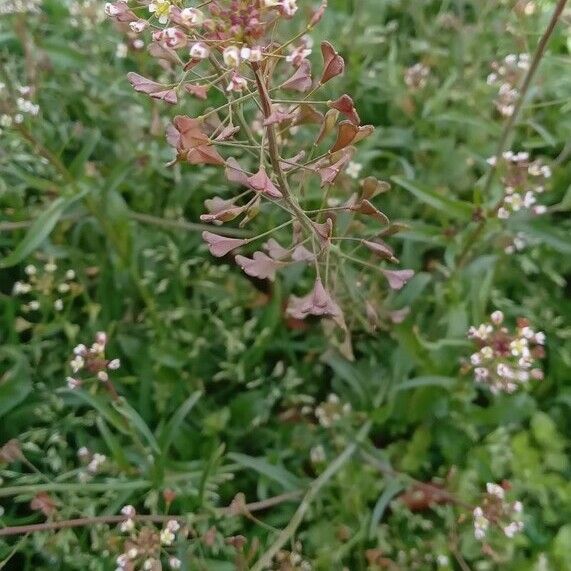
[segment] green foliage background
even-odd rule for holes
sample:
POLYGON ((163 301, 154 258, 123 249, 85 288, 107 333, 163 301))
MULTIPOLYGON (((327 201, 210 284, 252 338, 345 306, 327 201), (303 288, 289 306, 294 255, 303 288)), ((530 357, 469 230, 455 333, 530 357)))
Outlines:
MULTIPOLYGON (((214 168, 164 167, 172 157, 163 137, 163 124, 172 111, 133 92, 124 77, 130 69, 144 74, 150 64, 144 53, 131 49, 125 59, 115 57, 121 35, 107 22, 70 24, 70 3, 44 0, 40 15, 0 16, 0 71, 7 86, 26 82, 26 73, 35 70, 40 117, 25 120, 23 131, 3 130, 0 139, 0 443, 16 437, 43 478, 24 465, 4 465, 0 471, 1 526, 41 521, 27 506, 34 493, 45 489, 57 500, 61 518, 116 513, 126 502, 160 514, 164 487, 177 490, 173 513, 195 513, 226 505, 241 491, 251 501, 306 487, 325 467, 309 462, 311 448, 322 445, 330 462, 368 419, 374 425, 363 456, 356 455, 321 491, 299 533, 305 558, 317 569, 372 569, 365 552, 376 548, 404 569, 459 569, 459 558, 475 570, 571 570, 571 493, 569 449, 571 434, 571 301, 568 282, 571 272, 571 146, 570 13, 556 32, 516 132, 512 150, 525 150, 553 165, 548 215, 539 218, 515 217, 505 224, 509 233, 523 232, 532 242, 522 253, 506 256, 500 243, 506 230, 493 223, 463 269, 452 265, 469 227, 473 205, 494 203, 494 197, 481 196, 479 184, 503 127, 493 105, 495 90, 486 84, 491 62, 510 53, 531 53, 552 12, 552 1, 537 1, 535 14, 523 17, 510 2, 475 0, 333 0, 317 35, 332 40, 349 63, 343 90, 354 97, 363 121, 379 127, 357 155, 366 172, 394 184, 382 205, 389 216, 411 227, 395 238, 403 265, 418 272, 406 289, 385 301, 391 309, 411 308, 403 324, 354 337, 355 362, 347 361, 330 348, 318 324, 302 332, 289 329, 282 316, 283 303, 299 276, 287 275, 264 299, 238 269, 210 258, 196 228, 179 220, 198 221, 204 199, 219 193, 224 183, 214 168), (517 395, 494 397, 475 388, 470 375, 460 375, 460 361, 471 353, 466 331, 497 307, 512 324, 521 315, 547 334, 546 380, 517 395), (486 482, 510 480, 513 496, 525 503, 525 533, 511 541, 496 539, 496 559, 484 556, 473 537, 469 512, 463 522, 456 507, 447 504, 414 514, 396 497, 411 484, 402 473, 423 481, 443 481, 461 499, 475 504, 486 482), (65 391, 68 358, 76 343, 89 343, 99 329, 110 335, 109 354, 122 360, 116 383, 131 407, 113 408, 102 395, 65 391), (12 290, 26 264, 55 259, 59 274, 73 268, 81 287, 60 312, 53 312, 54 293, 43 294, 41 311, 27 315, 12 290), (300 408, 310 397, 321 403, 333 391, 355 411, 332 429, 285 418, 284 411, 300 408), (78 485, 76 452, 82 445, 109 456, 109 472, 78 485), (403 80, 406 68, 420 61, 432 69, 426 88, 411 94, 403 80), (12 224, 37 219, 31 231, 12 224)), ((103 530, 64 531, 0 543, 0 559, 18 549, 8 564, 14 569, 113 569, 114 557, 103 530)), ((180 550, 188 569, 232 570, 232 549, 220 541, 210 550, 198 544, 180 550)), ((274 534, 240 517, 215 522, 222 535, 242 534, 268 545, 274 534)), ((277 528, 285 527, 296 507, 291 501, 263 513, 262 520, 277 528)), ((83 14, 100 12, 103 6, 79 1, 83 14)), ((194 102, 184 101, 182 111, 192 116, 194 102)))

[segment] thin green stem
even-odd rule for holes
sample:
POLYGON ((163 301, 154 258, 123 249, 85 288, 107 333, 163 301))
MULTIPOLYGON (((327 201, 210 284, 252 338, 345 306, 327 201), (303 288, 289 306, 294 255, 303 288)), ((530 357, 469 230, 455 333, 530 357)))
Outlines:
MULTIPOLYGON (((518 99, 512 114, 506 122, 499 140, 495 154, 495 163, 491 165, 484 182, 482 193, 486 197, 491 189, 496 171, 518 120, 525 101, 540 64, 545 54, 547 46, 566 5, 568 0, 559 0, 553 12, 551 19, 540 39, 521 87, 518 99)), ((483 232, 491 215, 495 215, 501 206, 503 199, 501 199, 487 216, 483 217, 475 228, 469 235, 464 246, 459 255, 456 264, 457 269, 463 267, 473 246, 477 243, 483 232)))

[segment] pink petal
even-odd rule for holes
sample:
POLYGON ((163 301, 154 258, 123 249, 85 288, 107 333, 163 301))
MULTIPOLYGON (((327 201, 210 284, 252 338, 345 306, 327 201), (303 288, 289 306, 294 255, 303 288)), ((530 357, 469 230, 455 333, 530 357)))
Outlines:
POLYGON ((249 182, 249 178, 246 172, 242 168, 236 159, 231 157, 226 160, 225 174, 227 179, 231 182, 239 184, 245 186, 250 186, 249 182))
POLYGON ((397 258, 395 258, 393 250, 387 245, 383 241, 376 242, 365 240, 361 241, 368 249, 377 254, 383 258, 394 262, 398 262, 397 258))
POLYGON ((407 282, 414 276, 414 271, 409 269, 405 270, 389 270, 381 269, 382 272, 389 282, 389 286, 393 289, 398 290, 402 289, 407 282))
POLYGON ((309 60, 304 59, 291 77, 282 84, 282 89, 295 91, 303 93, 307 91, 312 87, 311 66, 309 60))
POLYGON ((264 193, 273 198, 282 198, 283 196, 279 189, 276 187, 268 176, 265 170, 262 168, 255 174, 248 178, 248 182, 250 187, 254 190, 264 193))
POLYGON ((192 95, 200 99, 205 100, 207 99, 207 95, 208 87, 197 84, 193 84, 187 83, 184 87, 187 92, 192 95))
POLYGON ((265 243, 263 247, 268 253, 270 257, 276 260, 283 260, 289 257, 290 251, 279 244, 275 239, 272 238, 265 243))
POLYGON ((222 236, 205 231, 201 234, 203 239, 208 245, 209 251, 216 257, 223 257, 233 250, 247 243, 249 241, 245 239, 236 239, 222 236))
POLYGON ((238 255, 234 258, 238 264, 247 275, 261 279, 269 279, 270 281, 274 281, 277 270, 282 264, 268 256, 263 252, 258 251, 253 254, 253 259, 238 255))

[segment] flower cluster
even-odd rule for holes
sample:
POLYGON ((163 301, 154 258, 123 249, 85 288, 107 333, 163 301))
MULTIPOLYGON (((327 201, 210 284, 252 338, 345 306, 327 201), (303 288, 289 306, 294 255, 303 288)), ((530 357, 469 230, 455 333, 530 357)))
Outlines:
POLYGON ((296 542, 291 551, 283 550, 279 551, 274 558, 274 564, 272 568, 275 571, 310 571, 312 568, 311 564, 303 558, 302 551, 302 546, 300 542, 296 542))
POLYGON ((104 15, 100 8, 100 3, 96 0, 75 0, 69 4, 69 10, 70 18, 69 22, 72 27, 84 30, 90 30, 95 28, 104 21, 104 15))
MULTIPOLYGON (((355 264, 360 272, 376 270, 392 289, 401 289, 414 273, 410 270, 392 271, 377 262, 395 263, 399 262, 383 239, 400 231, 372 202, 391 187, 372 177, 360 180, 361 166, 354 159, 355 145, 373 133, 372 125, 363 125, 353 101, 347 93, 328 101, 315 101, 310 97, 345 72, 345 60, 329 42, 321 42, 321 71, 313 74, 311 30, 320 22, 328 3, 324 0, 310 12, 303 28, 292 36, 280 39, 280 24, 300 14, 296 0, 222 0, 183 7, 167 0, 153 0, 147 7, 125 1, 106 3, 105 12, 129 34, 136 34, 148 44, 149 53, 161 62, 164 77, 171 76, 171 82, 159 82, 131 71, 127 78, 136 91, 173 106, 186 96, 207 102, 213 91, 225 97, 227 102, 214 109, 207 104, 199 117, 176 116, 167 129, 167 141, 177 153, 173 162, 216 166, 223 169, 232 196, 208 198, 201 220, 216 227, 239 220, 241 228, 277 206, 285 221, 249 239, 228 238, 216 232, 204 232, 203 238, 214 257, 233 257, 236 264, 251 278, 275 280, 277 273, 294 264, 304 264, 312 270, 313 290, 300 297, 292 296, 286 311, 288 317, 302 320, 310 316, 332 320, 343 332, 348 330, 342 310, 343 298, 354 300, 354 293, 342 277, 355 264), (248 255, 237 251, 271 234, 290 232, 286 241, 272 236, 257 250, 248 255), (381 227, 366 240, 361 239, 366 219, 381 227), (303 127, 305 151, 296 137, 303 127), (336 264, 346 268, 342 273, 330 270, 336 264)), ((365 286, 377 287, 377 280, 360 280, 363 314, 368 298, 365 286)))
POLYGON ((415 91, 424 89, 427 85, 430 74, 430 68, 424 64, 419 62, 406 69, 404 80, 407 87, 411 90, 415 91))
POLYGON ((505 192, 502 203, 497 212, 498 219, 507 219, 514 213, 524 210, 528 210, 537 215, 545 213, 546 207, 537 203, 537 196, 545 192, 546 181, 551 177, 551 169, 540 160, 531 161, 528 152, 514 153, 510 151, 505 151, 498 165, 495 157, 488 158, 488 163, 498 169, 502 176, 502 182, 505 192))
POLYGON ((470 328, 468 335, 476 343, 478 350, 470 356, 470 368, 473 368, 476 383, 487 385, 494 394, 502 392, 513 393, 521 386, 526 384, 531 380, 543 380, 543 371, 537 367, 537 361, 544 357, 545 336, 543 332, 535 332, 525 319, 519 318, 515 333, 511 333, 503 324, 504 316, 501 311, 493 311, 489 322, 470 328))
POLYGON ((101 472, 107 464, 108 459, 104 454, 93 452, 86 447, 83 446, 78 450, 77 455, 80 462, 84 469, 78 473, 78 477, 81 482, 86 482, 95 475, 101 472))
POLYGON ((528 246, 529 242, 527 237, 523 232, 519 232, 514 236, 509 241, 504 247, 504 252, 511 255, 522 251, 528 246))
POLYGON ((524 53, 522 54, 509 54, 500 62, 493 62, 491 66, 493 71, 488 75, 487 80, 488 85, 498 86, 498 95, 494 103, 499 113, 503 116, 508 117, 512 115, 515 109, 515 105, 519 96, 519 88, 525 74, 529 68, 530 64, 530 58, 529 54, 524 53))
POLYGON ((6 0, 0 3, 0 16, 13 14, 34 13, 39 13, 42 1, 43 0, 6 0))
POLYGON ((30 264, 23 268, 28 280, 15 282, 12 291, 14 296, 19 296, 26 299, 26 303, 21 308, 28 313, 50 308, 57 312, 62 311, 81 291, 81 285, 75 281, 75 271, 70 269, 61 274, 58 273, 58 267, 52 260, 41 266, 30 264))
POLYGON ((77 345, 73 351, 74 356, 70 362, 70 366, 74 375, 66 379, 68 387, 72 390, 78 388, 87 380, 94 377, 98 381, 102 383, 110 390, 114 392, 112 385, 109 378, 109 371, 117 370, 120 366, 120 359, 114 359, 110 360, 106 358, 105 352, 107 341, 107 334, 104 332, 98 332, 95 337, 95 340, 89 348, 82 344, 77 345), (83 371, 85 375, 84 379, 80 379, 77 374, 83 371))
POLYGON ((162 555, 166 554, 168 569, 180 569, 183 563, 176 557, 168 553, 168 549, 172 547, 177 539, 177 535, 181 530, 181 524, 175 519, 168 519, 160 531, 150 525, 137 526, 136 513, 135 507, 128 505, 121 508, 121 513, 126 519, 119 524, 119 528, 122 533, 128 534, 128 538, 124 541, 123 552, 116 558, 117 571, 134 571, 138 569, 145 571, 159 571, 163 569, 162 560, 162 555))
POLYGON ((328 395, 327 400, 319 404, 315 409, 315 415, 319 423, 323 427, 328 428, 340 420, 345 416, 351 413, 352 408, 350 403, 342 403, 337 395, 333 393, 328 395))
POLYGON ((518 501, 510 502, 506 500, 506 488, 509 489, 509 484, 500 485, 493 483, 487 483, 485 493, 481 503, 473 511, 473 515, 474 535, 477 540, 482 541, 487 538, 491 526, 496 526, 501 529, 505 536, 511 538, 523 531, 524 525, 522 520, 523 508, 522 503, 518 501))
POLYGON ((26 116, 38 116, 40 109, 38 104, 33 103, 32 99, 33 91, 31 87, 26 85, 22 86, 17 86, 14 94, 7 94, 7 87, 4 83, 0 83, 0 134, 3 129, 7 129, 24 122, 26 116))

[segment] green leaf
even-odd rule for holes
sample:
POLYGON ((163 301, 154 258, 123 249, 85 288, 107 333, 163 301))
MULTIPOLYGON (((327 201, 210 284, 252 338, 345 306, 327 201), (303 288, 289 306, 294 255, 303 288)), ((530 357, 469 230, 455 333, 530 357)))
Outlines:
POLYGON ((282 485, 285 490, 294 490, 300 487, 300 483, 298 478, 283 467, 274 465, 261 458, 257 458, 243 454, 237 453, 229 453, 228 458, 242 466, 253 470, 282 485))
POLYGON ((421 387, 433 386, 437 386, 448 389, 452 388, 456 384, 457 380, 455 378, 440 376, 422 376, 407 380, 393 387, 392 392, 400 392, 410 390, 421 387))
POLYGON ((82 390, 70 390, 64 389, 63 392, 82 401, 86 404, 95 409, 102 417, 119 431, 126 435, 130 434, 129 428, 124 418, 114 409, 110 407, 108 399, 82 390))
POLYGON ((405 486, 400 482, 392 478, 388 483, 380 497, 378 499, 373 510, 369 527, 369 538, 374 539, 380 521, 381 521, 388 506, 394 497, 404 490, 405 486))
POLYGON ((109 428, 103 417, 99 416, 96 420, 96 424, 116 463, 122 470, 129 471, 130 466, 122 446, 109 428))
POLYGON ((473 210, 472 205, 466 202, 440 194, 430 190, 422 189, 411 181, 395 175, 391 180, 408 191, 424 203, 439 211, 443 212, 449 216, 467 220, 471 217, 473 210))
POLYGON ((89 189, 85 189, 81 192, 69 197, 60 197, 53 201, 49 207, 35 220, 23 239, 16 247, 9 256, 0 261, 0 267, 6 268, 11 267, 19 263, 37 249, 50 234, 66 209, 86 194, 89 189))
POLYGON ((30 377, 30 371, 28 362, 24 356, 15 351, 9 350, 6 347, 2 352, 8 359, 14 362, 13 366, 9 368, 0 378, 0 417, 2 417, 19 404, 29 395, 32 389, 32 383, 30 377))
POLYGON ((196 391, 185 400, 170 419, 162 431, 158 440, 159 442, 163 457, 167 455, 169 449, 182 423, 202 395, 201 391, 196 391))
POLYGON ((122 400, 115 403, 115 408, 146 441, 151 448, 156 454, 160 454, 160 448, 153 434, 143 419, 134 408, 132 408, 130 404, 124 400, 122 400))
POLYGON ((73 176, 81 176, 83 173, 84 166, 86 162, 90 157, 95 149, 101 137, 101 134, 99 130, 95 129, 87 133, 82 147, 69 166, 68 169, 73 176))

